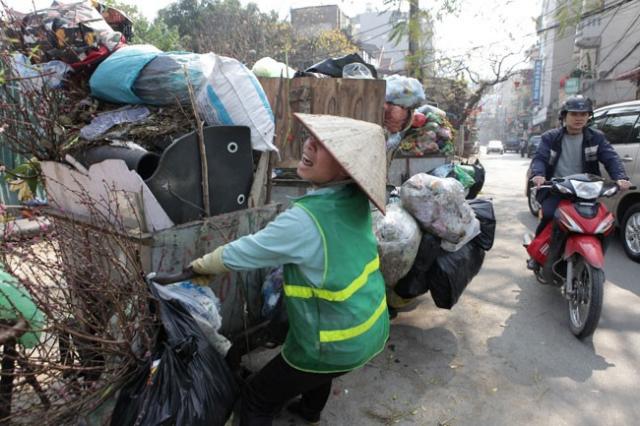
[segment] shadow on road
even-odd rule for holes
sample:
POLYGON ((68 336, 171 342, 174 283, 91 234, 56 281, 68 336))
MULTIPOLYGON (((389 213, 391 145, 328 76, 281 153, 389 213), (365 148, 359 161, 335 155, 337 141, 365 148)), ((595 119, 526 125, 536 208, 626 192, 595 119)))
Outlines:
POLYGON ((400 317, 391 325, 390 338, 384 351, 364 367, 339 378, 334 381, 333 395, 330 400, 331 412, 325 415, 325 424, 339 425, 355 425, 390 424, 398 423, 392 419, 403 417, 402 412, 411 419, 410 413, 421 407, 417 401, 430 396, 432 401, 439 394, 445 391, 447 385, 458 372, 450 366, 458 353, 458 342, 456 336, 449 330, 443 327, 424 328, 404 323, 400 317))
POLYGON ((499 336, 488 339, 488 350, 496 358, 503 359, 506 366, 505 375, 512 382, 525 385, 534 383, 545 378, 557 378, 566 377, 578 382, 584 382, 592 376, 594 371, 601 371, 614 366, 603 357, 596 354, 593 345, 588 341, 584 343, 573 336, 568 327, 568 313, 566 302, 556 288, 540 285, 532 275, 526 282, 516 283, 519 293, 516 298, 517 304, 512 315, 505 321, 503 333, 499 336))

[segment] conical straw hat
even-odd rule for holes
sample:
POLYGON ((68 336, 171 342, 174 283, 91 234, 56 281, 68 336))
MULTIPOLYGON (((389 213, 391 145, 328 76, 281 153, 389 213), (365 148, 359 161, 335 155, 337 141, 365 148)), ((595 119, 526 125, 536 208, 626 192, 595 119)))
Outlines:
POLYGON ((386 164, 386 153, 384 133, 382 128, 376 124, 344 117, 329 115, 321 115, 294 113, 294 115, 329 152, 362 189, 378 209, 384 214, 385 212, 387 171, 386 164))

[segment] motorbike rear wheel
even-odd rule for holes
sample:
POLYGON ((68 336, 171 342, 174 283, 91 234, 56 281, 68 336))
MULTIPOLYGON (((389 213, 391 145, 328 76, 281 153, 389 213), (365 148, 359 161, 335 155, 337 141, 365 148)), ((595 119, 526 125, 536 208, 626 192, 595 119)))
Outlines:
POLYGON ((568 301, 569 321, 569 326, 572 333, 578 338, 583 339, 593 334, 599 322, 603 301, 603 287, 605 279, 604 272, 600 269, 594 267, 585 262, 583 258, 577 257, 574 264, 574 293, 570 296, 568 301))

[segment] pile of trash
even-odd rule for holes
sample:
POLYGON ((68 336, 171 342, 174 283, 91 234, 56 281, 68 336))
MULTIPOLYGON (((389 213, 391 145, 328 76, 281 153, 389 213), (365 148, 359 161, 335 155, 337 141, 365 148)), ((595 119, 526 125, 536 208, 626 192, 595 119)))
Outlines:
POLYGON ((374 66, 364 61, 361 56, 356 53, 352 53, 341 57, 333 58, 328 58, 309 67, 303 71, 293 69, 288 66, 269 57, 265 57, 258 60, 252 68, 253 73, 259 77, 266 77, 275 78, 279 77, 290 78, 306 77, 323 78, 340 78, 363 79, 378 79, 377 71, 374 66))
POLYGON ((389 297, 391 306, 405 303, 409 300, 430 291, 436 306, 446 309, 453 307, 468 284, 479 271, 484 260, 485 252, 492 248, 496 223, 493 207, 490 200, 465 200, 464 186, 457 180, 447 177, 442 178, 419 172, 400 186, 399 195, 387 207, 387 216, 374 215, 373 228, 377 239, 382 271, 388 290, 395 297, 389 297))
POLYGON ((431 175, 443 178, 447 177, 456 179, 457 181, 461 183, 465 191, 466 199, 470 200, 475 198, 481 190, 484 184, 485 178, 485 169, 477 158, 473 163, 462 163, 458 164, 454 163, 450 163, 444 164, 428 172, 431 175))
POLYGON ((408 156, 420 156, 436 154, 437 153, 449 156, 454 154, 454 149, 453 140, 455 132, 451 124, 448 120, 445 112, 431 105, 423 105, 415 110, 412 119, 411 127, 405 134, 400 143, 399 155, 408 156))
MULTIPOLYGON (((120 11, 89 0, 69 3, 54 1, 49 8, 25 14, 10 11, 5 25, 11 45, 10 72, 21 95, 37 98, 47 90, 58 90, 65 94, 67 102, 57 120, 73 138, 64 146, 63 158, 74 167, 62 173, 68 175, 75 171, 97 177, 94 167, 107 160, 121 160, 140 178, 128 178, 129 185, 117 181, 118 176, 107 176, 116 187, 138 185, 141 179, 162 208, 163 223, 168 227, 204 217, 247 208, 257 155, 262 151, 278 151, 273 142, 276 121, 264 91, 253 72, 237 60, 212 53, 164 52, 151 45, 130 44, 131 21, 120 11), (201 165, 199 143, 204 144, 209 178, 209 195, 203 194, 203 178, 200 167, 181 167, 186 164, 201 165), (206 126, 201 136, 197 131, 196 114, 206 126), (204 206, 208 197, 210 205, 204 206)), ((61 210, 70 211, 80 202, 64 199, 55 200, 61 210)), ((45 178, 61 168, 42 165, 45 178)))

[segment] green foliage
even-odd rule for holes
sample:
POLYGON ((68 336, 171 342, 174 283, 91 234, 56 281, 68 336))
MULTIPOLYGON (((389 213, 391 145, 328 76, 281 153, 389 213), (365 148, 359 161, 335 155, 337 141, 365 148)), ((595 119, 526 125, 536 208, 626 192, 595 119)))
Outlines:
POLYGON ((290 55, 290 66, 300 69, 304 69, 326 58, 343 56, 347 54, 357 52, 358 48, 350 41, 342 31, 335 30, 321 32, 317 37, 304 37, 296 39, 290 55))
POLYGON ((23 201, 33 198, 36 193, 41 177, 41 170, 39 162, 35 158, 19 165, 13 169, 4 169, 2 174, 4 174, 4 179, 9 185, 10 190, 18 193, 18 198, 23 201))
MULTIPOLYGON (((419 5, 419 0, 409 0, 409 13, 407 19, 398 19, 400 13, 399 9, 392 15, 391 20, 392 28, 389 39, 397 46, 404 38, 408 39, 409 45, 409 54, 406 58, 407 68, 408 75, 423 81, 428 75, 426 63, 433 52, 430 46, 430 41, 433 35, 431 27, 433 20, 432 12, 426 9, 421 9, 419 5)), ((443 0, 438 3, 435 10, 436 16, 440 19, 444 13, 454 13, 461 0, 443 0)), ((385 5, 390 6, 400 6, 401 1, 397 0, 385 0, 385 5)))
POLYGON ((270 56, 277 60, 284 61, 287 51, 291 51, 292 41, 292 33, 290 24, 280 21, 276 13, 262 13, 255 4, 250 3, 244 8, 238 0, 179 0, 160 11, 159 15, 167 25, 176 27, 183 40, 188 40, 187 49, 199 53, 210 52, 235 58, 246 63, 254 62, 261 57, 270 56))
POLYGON ((582 15, 604 7, 605 0, 564 0, 564 2, 559 6, 555 12, 554 18, 559 25, 559 35, 563 35, 566 30, 574 27, 580 22, 582 15))
POLYGON ((464 117, 465 106, 470 95, 467 80, 460 79, 432 78, 427 80, 424 85, 425 89, 425 94, 428 99, 437 103, 438 107, 446 111, 455 129, 461 124, 460 120, 464 117))
POLYGON ((343 32, 337 30, 325 32, 315 37, 295 37, 289 23, 280 21, 275 12, 267 13, 260 12, 256 4, 250 3, 243 7, 238 0, 179 0, 158 12, 160 17, 167 25, 176 27, 183 41, 188 40, 185 47, 189 50, 200 53, 210 52, 235 58, 245 63, 252 63, 261 57, 269 56, 281 62, 288 62, 293 68, 304 68, 328 57, 338 56, 357 51, 357 48, 343 32))
POLYGON ((132 41, 137 44, 150 44, 164 51, 184 50, 186 44, 187 46, 190 40, 181 38, 178 28, 168 25, 160 16, 151 22, 140 12, 137 6, 129 4, 124 1, 114 0, 109 0, 104 2, 109 6, 113 7, 125 13, 132 20, 134 35, 132 41))

